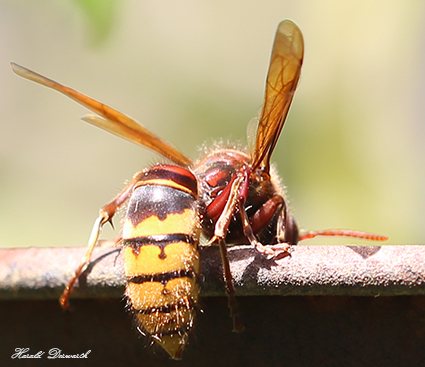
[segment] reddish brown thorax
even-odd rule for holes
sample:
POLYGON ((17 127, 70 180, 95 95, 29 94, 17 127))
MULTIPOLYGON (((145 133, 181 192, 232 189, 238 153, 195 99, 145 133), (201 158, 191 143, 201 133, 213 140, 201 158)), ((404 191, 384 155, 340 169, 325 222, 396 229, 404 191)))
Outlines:
MULTIPOLYGON (((202 199, 205 204, 204 213, 204 232, 207 238, 211 237, 215 224, 228 201, 232 188, 233 181, 238 177, 245 177, 244 182, 239 189, 239 198, 243 203, 244 209, 247 214, 253 232, 261 243, 274 244, 281 242, 296 244, 298 240, 298 232, 295 222, 287 213, 285 203, 278 179, 274 177, 274 172, 269 173, 263 167, 252 169, 251 157, 243 152, 231 149, 220 149, 207 154, 196 166, 195 171, 199 180, 202 199)), ((239 211, 234 211, 226 238, 226 244, 249 244, 242 225, 239 211)))

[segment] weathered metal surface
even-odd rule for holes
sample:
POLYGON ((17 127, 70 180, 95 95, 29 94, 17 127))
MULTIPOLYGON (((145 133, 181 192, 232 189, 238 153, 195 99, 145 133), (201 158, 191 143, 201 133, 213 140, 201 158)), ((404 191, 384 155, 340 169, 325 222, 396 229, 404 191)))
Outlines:
MULTIPOLYGON (((230 248, 232 270, 237 286, 237 294, 248 296, 238 298, 241 317, 247 328, 243 334, 231 333, 231 321, 221 279, 220 258, 217 247, 202 250, 202 299, 194 330, 184 353, 182 363, 186 366, 280 366, 322 365, 331 366, 422 366, 425 361, 425 295, 424 282, 425 246, 341 247, 297 247, 289 258, 269 262, 249 247, 230 248), (389 297, 370 297, 384 294, 389 297)), ((103 248, 96 249, 91 266, 82 278, 71 300, 72 312, 63 312, 56 300, 85 252, 85 248, 29 248, 23 249, 0 250, 0 323, 2 327, 0 338, 0 365, 28 366, 29 360, 12 357, 18 348, 28 348, 28 354, 42 353, 40 359, 31 359, 31 365, 49 366, 124 365, 163 366, 176 365, 163 351, 150 345, 147 339, 137 337, 137 332, 133 329, 130 315, 125 312, 122 297, 124 286, 119 249, 103 248), (89 352, 87 360, 73 359, 48 359, 49 352, 57 347, 64 354, 83 354, 89 352)))
MULTIPOLYGON (((266 259, 249 246, 236 246, 228 249, 237 295, 241 296, 266 295, 345 295, 366 296, 425 295, 425 246, 299 246, 294 249, 291 256, 275 261, 266 259)), ((85 252, 85 248, 25 248, 0 250, 0 299, 57 299, 85 252)), ((95 298, 122 297, 124 286, 119 248, 97 248, 94 253, 90 267, 81 278, 71 298, 95 298)), ((201 284, 203 296, 224 296, 224 290, 221 272, 220 256, 217 248, 212 247, 201 250, 201 284)))
POLYGON ((56 300, 17 300, 0 302, 0 324, 2 328, 0 335, 0 365, 13 367, 44 366, 72 367, 79 366, 122 366, 165 367, 169 366, 202 367, 230 366, 234 367, 285 366, 323 366, 365 367, 373 366, 410 367, 425 366, 425 296, 375 297, 295 296, 291 297, 263 296, 259 297, 238 297, 240 315, 246 326, 244 333, 232 333, 232 322, 225 297, 202 297, 200 303, 203 313, 199 312, 181 362, 174 361, 159 347, 151 344, 147 338, 140 337, 132 324, 131 315, 123 309, 125 303, 117 299, 97 299, 75 300, 71 304, 74 312, 63 312, 56 300), (58 348, 65 354, 81 354, 89 352, 86 359, 47 359, 52 348, 58 348), (29 348, 27 354, 43 353, 39 359, 11 358, 17 348, 29 348))

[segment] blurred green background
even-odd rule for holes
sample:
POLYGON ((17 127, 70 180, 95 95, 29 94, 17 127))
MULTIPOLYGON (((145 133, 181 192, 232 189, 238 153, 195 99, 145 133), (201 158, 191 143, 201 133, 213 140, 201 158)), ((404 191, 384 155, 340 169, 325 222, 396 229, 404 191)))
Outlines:
MULTIPOLYGON (((294 20, 303 31, 306 49, 301 81, 279 143, 273 157, 287 187, 289 201, 299 225, 307 229, 346 228, 374 232, 390 236, 389 244, 424 244, 425 190, 425 73, 425 3, 420 1, 313 1, 202 1, 108 1, 0 0, 0 215, 1 247, 40 246, 85 246, 99 207, 113 197, 136 171, 159 160, 155 154, 78 120, 88 111, 63 96, 22 79, 12 73, 9 62, 13 61, 75 88, 136 118, 154 132, 194 158, 203 142, 211 143, 221 138, 245 141, 247 123, 261 105, 272 43, 277 25, 285 17, 294 20)), ((324 238, 303 242, 307 244, 372 243, 365 241, 324 238)), ((108 227, 104 237, 114 236, 108 227)))

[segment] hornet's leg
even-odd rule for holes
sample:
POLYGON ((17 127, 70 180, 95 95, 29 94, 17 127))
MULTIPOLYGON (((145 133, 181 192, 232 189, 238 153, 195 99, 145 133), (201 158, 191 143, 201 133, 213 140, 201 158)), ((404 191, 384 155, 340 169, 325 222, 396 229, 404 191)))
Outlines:
POLYGON ((239 316, 238 306, 235 295, 235 289, 233 284, 225 239, 227 232, 227 230, 238 203, 239 199, 239 190, 244 180, 243 175, 235 179, 232 184, 229 196, 227 200, 226 204, 215 225, 214 234, 208 243, 208 246, 217 241, 220 249, 223 268, 223 273, 226 286, 226 293, 228 297, 228 303, 233 321, 233 331, 240 332, 245 328, 239 316))
POLYGON ((228 297, 228 305, 230 309, 231 315, 233 319, 233 332, 242 332, 245 328, 239 316, 239 312, 238 305, 235 295, 235 289, 233 283, 229 260, 228 258, 227 247, 225 241, 221 239, 219 239, 218 243, 220 250, 222 261, 224 278, 226 286, 226 293, 228 297))
MULTIPOLYGON (((117 196, 99 210, 99 216, 95 221, 88 243, 86 254, 82 259, 80 264, 76 270, 75 273, 68 283, 59 300, 61 306, 66 310, 69 306, 69 297, 76 281, 79 277, 86 269, 90 261, 92 253, 98 241, 99 236, 105 223, 110 222, 112 226, 112 217, 116 212, 126 201, 129 198, 134 187, 144 174, 144 170, 140 172, 136 173, 132 179, 117 196)), ((116 243, 120 242, 121 237, 120 236, 115 239, 116 243)))
POLYGON ((286 216, 286 207, 283 198, 279 195, 275 195, 262 205, 251 218, 250 220, 245 210, 245 202, 242 200, 239 201, 239 212, 241 217, 244 233, 250 244, 254 246, 258 252, 272 259, 278 259, 289 255, 290 244, 283 242, 273 245, 263 245, 256 237, 255 233, 257 233, 268 224, 272 217, 278 214, 286 216))

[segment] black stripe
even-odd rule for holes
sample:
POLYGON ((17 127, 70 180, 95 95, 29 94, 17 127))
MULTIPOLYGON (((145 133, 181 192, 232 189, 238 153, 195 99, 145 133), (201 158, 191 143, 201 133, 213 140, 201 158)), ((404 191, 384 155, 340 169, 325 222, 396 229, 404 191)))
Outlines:
MULTIPOLYGON (((192 194, 196 199, 197 195, 197 184, 196 177, 189 171, 181 167, 169 165, 157 165, 146 171, 145 175, 141 181, 146 181, 158 179, 162 179, 171 181, 175 182, 180 185, 186 187, 192 194)), ((169 186, 172 187, 172 185, 169 186)))
POLYGON ((182 303, 173 304, 165 306, 160 306, 148 308, 140 310, 135 309, 133 308, 132 310, 134 313, 143 314, 161 313, 165 314, 166 313, 177 312, 182 309, 189 310, 189 311, 193 310, 193 303, 194 303, 191 299, 190 301, 189 308, 186 303, 180 302, 182 303))
POLYGON ((172 234, 162 234, 154 235, 124 239, 124 245, 133 246, 136 244, 141 245, 154 244, 160 246, 163 244, 166 245, 170 243, 185 242, 193 244, 194 242, 193 238, 187 234, 181 233, 174 233, 172 234))
POLYGON ((174 234, 154 235, 149 236, 137 237, 129 239, 123 239, 123 246, 130 246, 132 249, 135 256, 138 256, 140 252, 140 247, 147 245, 153 245, 157 246, 162 250, 158 257, 165 260, 166 256, 164 250, 166 246, 172 243, 185 242, 194 245, 195 243, 194 239, 190 235, 178 233, 174 234))
POLYGON ((146 219, 152 216, 156 217, 161 221, 165 221, 170 214, 183 214, 186 210, 197 211, 197 202, 195 197, 188 193, 169 186, 159 185, 143 185, 135 188, 131 196, 127 209, 126 218, 130 219, 135 227, 146 219))
POLYGON ((176 270, 178 271, 169 272, 161 274, 145 275, 141 275, 129 278, 128 281, 129 282, 137 284, 141 284, 147 282, 159 282, 165 284, 170 280, 185 277, 190 278, 194 278, 197 276, 193 270, 176 270))

